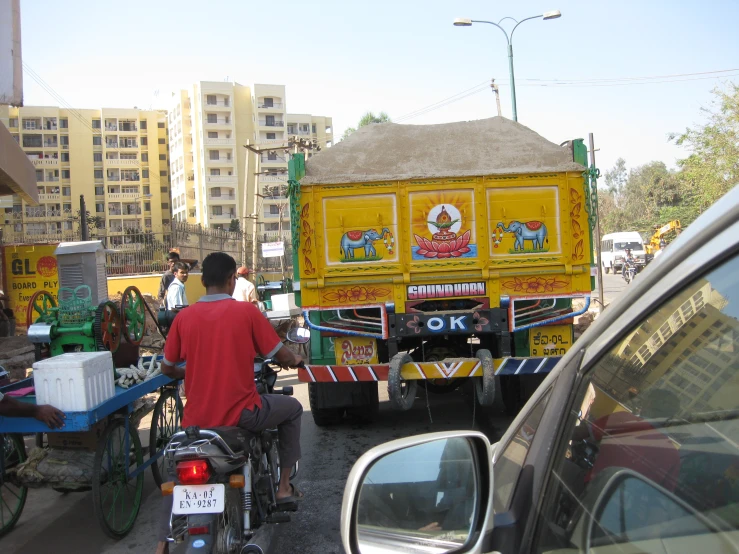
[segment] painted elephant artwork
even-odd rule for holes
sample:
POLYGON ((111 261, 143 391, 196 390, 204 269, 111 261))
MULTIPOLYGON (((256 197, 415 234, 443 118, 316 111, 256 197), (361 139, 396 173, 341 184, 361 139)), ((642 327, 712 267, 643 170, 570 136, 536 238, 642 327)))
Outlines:
MULTIPOLYGON (((525 222, 513 221, 506 227, 503 222, 499 222, 496 227, 506 233, 512 233, 514 236, 514 248, 512 253, 537 252, 548 250, 548 233, 546 225, 540 221, 531 221, 525 222), (526 241, 531 241, 531 248, 526 250, 526 241)), ((497 238, 494 234, 494 240, 497 238)))
POLYGON ((352 230, 343 234, 340 243, 340 252, 344 257, 344 261, 376 261, 382 259, 382 255, 378 256, 374 243, 376 241, 381 240, 387 235, 391 235, 390 229, 384 227, 379 234, 375 229, 359 230, 352 230), (358 249, 364 249, 364 258, 355 258, 355 251, 358 249))

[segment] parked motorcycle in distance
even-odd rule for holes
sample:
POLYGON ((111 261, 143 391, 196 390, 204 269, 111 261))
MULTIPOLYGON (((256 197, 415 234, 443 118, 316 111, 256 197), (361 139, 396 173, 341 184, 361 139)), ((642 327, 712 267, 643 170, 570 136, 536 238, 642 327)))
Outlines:
MULTIPOLYGON (((280 470, 278 429, 270 429, 255 434, 238 427, 223 427, 208 429, 189 427, 173 435, 165 451, 166 463, 176 480, 162 484, 162 495, 173 495, 173 506, 170 518, 170 542, 175 543, 173 551, 188 554, 261 554, 259 545, 249 544, 256 530, 266 524, 290 522, 290 516, 298 507, 296 502, 277 502, 276 495, 280 470)), ((293 387, 274 388, 280 368, 269 360, 256 359, 255 364, 255 381, 259 394, 293 394, 293 387)), ((295 331, 286 338, 293 343, 304 341, 305 330, 295 331)), ((298 474, 297 462, 291 473, 291 480, 298 474)))

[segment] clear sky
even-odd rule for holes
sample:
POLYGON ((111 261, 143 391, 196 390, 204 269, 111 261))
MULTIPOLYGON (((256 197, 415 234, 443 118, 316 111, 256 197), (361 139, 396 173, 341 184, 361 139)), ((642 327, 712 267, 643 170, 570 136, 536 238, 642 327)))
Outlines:
MULTIPOLYGON (((503 116, 511 117, 507 54, 504 34, 491 25, 452 26, 455 16, 497 21, 506 15, 519 19, 554 9, 562 10, 561 19, 527 21, 518 28, 513 38, 519 121, 556 143, 595 133, 598 166, 605 171, 621 156, 631 167, 656 159, 671 165, 686 152, 668 142, 668 134, 702 122, 701 108, 710 106, 711 89, 729 80, 739 81, 739 41, 736 34, 739 5, 735 0, 627 0, 609 1, 557 0, 516 2, 409 0, 361 2, 350 0, 259 2, 248 0, 199 1, 129 0, 125 2, 74 0, 21 0, 23 60, 72 107, 166 107, 172 91, 200 80, 234 80, 242 84, 270 83, 287 85, 287 103, 289 112, 332 116, 337 138, 367 110, 387 111, 394 120, 481 84, 494 76, 500 85, 503 116), (621 85, 593 80, 685 74, 737 68, 721 79, 692 76, 664 78, 669 82, 621 85), (556 85, 553 80, 592 80, 575 85, 556 85)), ((488 88, 402 123, 423 124, 484 118, 496 115, 495 98, 488 88)), ((24 77, 25 105, 56 105, 60 104, 26 73, 24 77)))

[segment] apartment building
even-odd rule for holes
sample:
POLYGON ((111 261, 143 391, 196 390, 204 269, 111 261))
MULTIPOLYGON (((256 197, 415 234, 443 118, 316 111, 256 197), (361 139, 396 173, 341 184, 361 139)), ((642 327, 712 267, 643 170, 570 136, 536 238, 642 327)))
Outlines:
POLYGON ((81 110, 52 107, 28 107, 16 108, 3 105, 0 109, 0 121, 4 124, 35 166, 39 200, 39 206, 28 206, 16 195, 4 207, 3 228, 6 240, 52 241, 66 239, 77 228, 80 195, 84 195, 87 208, 95 223, 95 235, 107 237, 107 246, 114 247, 137 243, 143 232, 168 234, 171 217, 168 167, 167 120, 165 112, 134 109, 117 109, 81 110))
POLYGON ((288 139, 293 136, 312 138, 322 147, 332 146, 333 138, 331 117, 287 114, 285 86, 256 84, 251 87, 229 82, 198 82, 190 88, 173 94, 168 116, 171 160, 172 197, 173 219, 180 221, 227 229, 236 224, 248 231, 277 237, 281 221, 283 232, 289 232, 289 210, 286 206, 288 139), (244 148, 247 143, 258 152, 244 148))

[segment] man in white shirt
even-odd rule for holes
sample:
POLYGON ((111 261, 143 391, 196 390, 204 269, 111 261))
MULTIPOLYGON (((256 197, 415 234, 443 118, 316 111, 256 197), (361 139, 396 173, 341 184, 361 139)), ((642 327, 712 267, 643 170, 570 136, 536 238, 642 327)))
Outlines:
POLYGON ((173 267, 174 278, 167 291, 165 302, 166 310, 176 310, 176 306, 188 306, 189 304, 186 295, 184 283, 188 280, 189 269, 186 263, 182 262, 176 262, 173 267))
POLYGON ((253 304, 258 306, 258 300, 255 287, 248 279, 249 269, 243 266, 242 266, 237 269, 237 278, 234 291, 232 297, 238 301, 250 302, 253 304))

